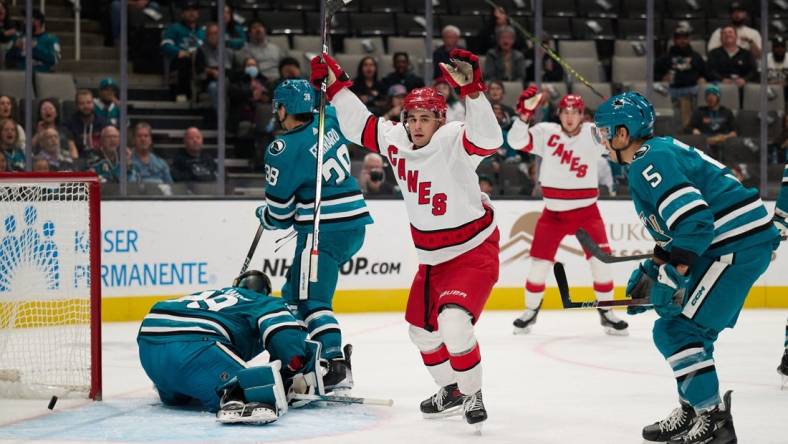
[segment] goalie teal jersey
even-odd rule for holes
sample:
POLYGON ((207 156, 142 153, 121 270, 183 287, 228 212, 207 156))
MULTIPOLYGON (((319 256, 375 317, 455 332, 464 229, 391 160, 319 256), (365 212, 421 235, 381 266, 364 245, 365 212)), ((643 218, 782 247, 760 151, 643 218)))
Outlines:
POLYGON ((783 173, 781 181, 781 187, 778 198, 776 204, 776 209, 778 213, 783 217, 788 217, 788 163, 786 163, 783 173))
MULTIPOLYGON (((316 158, 318 139, 318 114, 314 112, 312 121, 280 135, 269 145, 265 152, 266 204, 265 218, 269 225, 282 229, 292 226, 299 232, 311 232, 314 219, 316 158)), ((351 144, 341 133, 334 108, 328 105, 325 110, 325 142, 322 174, 323 178, 320 226, 320 231, 338 231, 356 228, 372 223, 364 198, 356 180, 352 175, 349 148, 351 144)))
POLYGON ((305 330, 286 307, 282 299, 264 295, 243 288, 230 287, 217 290, 209 290, 188 295, 179 298, 156 303, 144 318, 138 334, 138 339, 144 339, 151 342, 172 342, 203 341, 217 342, 230 346, 237 356, 247 361, 264 350, 269 350, 274 355, 284 356, 288 354, 283 350, 271 350, 271 339, 277 335, 277 347, 303 347, 305 330), (283 340, 283 337, 292 336, 291 340, 283 340))
POLYGON ((637 152, 630 166, 628 177, 631 194, 639 217, 658 244, 683 263, 690 264, 696 256, 716 257, 753 246, 779 240, 778 234, 771 221, 771 216, 759 198, 757 190, 745 188, 725 166, 698 150, 670 137, 659 137, 648 140, 637 152))

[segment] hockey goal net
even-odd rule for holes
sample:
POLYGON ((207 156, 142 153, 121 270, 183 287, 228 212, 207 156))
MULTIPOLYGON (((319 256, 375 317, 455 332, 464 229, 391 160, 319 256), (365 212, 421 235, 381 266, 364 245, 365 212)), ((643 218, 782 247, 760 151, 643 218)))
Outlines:
POLYGON ((101 298, 100 263, 100 195, 96 175, 79 173, 0 173, 0 304, 0 398, 34 398, 56 396, 101 398, 100 302, 101 298))

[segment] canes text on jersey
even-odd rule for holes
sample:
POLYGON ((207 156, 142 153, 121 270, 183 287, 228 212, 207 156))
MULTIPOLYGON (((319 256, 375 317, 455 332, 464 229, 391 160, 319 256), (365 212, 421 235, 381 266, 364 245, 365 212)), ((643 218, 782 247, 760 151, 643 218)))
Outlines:
POLYGON ((406 167, 406 159, 398 156, 398 148, 392 145, 388 147, 388 158, 399 179, 406 182, 407 186, 403 191, 417 194, 419 205, 432 205, 432 215, 440 216, 446 213, 447 197, 445 193, 437 193, 433 194, 431 189, 432 181, 419 181, 419 170, 408 170, 406 167))
POLYGON ((574 151, 565 149, 565 145, 562 143, 557 143, 560 139, 560 135, 554 134, 549 137, 547 142, 547 146, 555 149, 552 154, 554 157, 559 157, 561 164, 569 164, 570 171, 575 172, 577 178, 581 178, 586 176, 588 168, 588 165, 580 163, 580 157, 573 157, 574 151))

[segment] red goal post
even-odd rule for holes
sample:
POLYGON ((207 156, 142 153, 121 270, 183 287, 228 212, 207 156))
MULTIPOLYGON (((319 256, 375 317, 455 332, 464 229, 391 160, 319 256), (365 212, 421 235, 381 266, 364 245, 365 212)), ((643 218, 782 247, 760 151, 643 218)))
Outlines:
POLYGON ((101 294, 100 191, 98 178, 94 173, 0 173, 0 398, 34 398, 56 396, 86 397, 100 401, 102 390, 101 354, 101 294))

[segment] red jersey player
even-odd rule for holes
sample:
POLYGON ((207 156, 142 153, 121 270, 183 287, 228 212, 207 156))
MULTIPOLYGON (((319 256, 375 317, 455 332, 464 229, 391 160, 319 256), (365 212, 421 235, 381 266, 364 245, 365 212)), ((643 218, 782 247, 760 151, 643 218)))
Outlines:
POLYGON ((437 393, 420 404, 425 418, 464 414, 467 422, 480 428, 487 415, 482 399, 482 373, 480 349, 474 334, 474 326, 499 274, 499 233, 489 199, 480 191, 475 170, 483 157, 494 154, 503 143, 502 133, 490 104, 485 96, 478 58, 468 51, 455 50, 451 52, 452 65, 441 65, 446 80, 459 91, 466 104, 465 122, 445 122, 446 100, 433 87, 412 90, 405 99, 401 124, 375 117, 347 87, 351 84, 348 76, 329 55, 323 54, 324 63, 317 58, 312 61, 312 81, 317 84, 328 75, 327 96, 336 110, 342 132, 348 139, 388 158, 402 191, 420 264, 410 291, 406 312, 410 337, 420 351, 424 363, 440 388, 437 393))
MULTIPOLYGON (((581 96, 569 94, 563 97, 559 103, 560 124, 548 122, 532 125, 531 119, 541 99, 532 85, 521 94, 517 108, 520 118, 515 121, 508 134, 508 142, 512 147, 541 157, 540 182, 545 203, 545 208, 537 223, 530 252, 531 265, 525 286, 525 301, 526 311, 514 321, 515 334, 528 333, 536 321, 543 298, 546 276, 552 266, 558 246, 566 235, 572 235, 580 228, 584 228, 602 248, 610 252, 603 222, 596 203, 598 195, 598 160, 606 150, 596 136, 595 129, 592 123, 583 122, 585 105, 581 96)), ((603 263, 586 252, 594 282, 593 287, 598 300, 612 300, 614 286, 609 265, 603 263)), ((628 324, 608 309, 599 309, 601 323, 608 334, 627 335, 628 324)))

